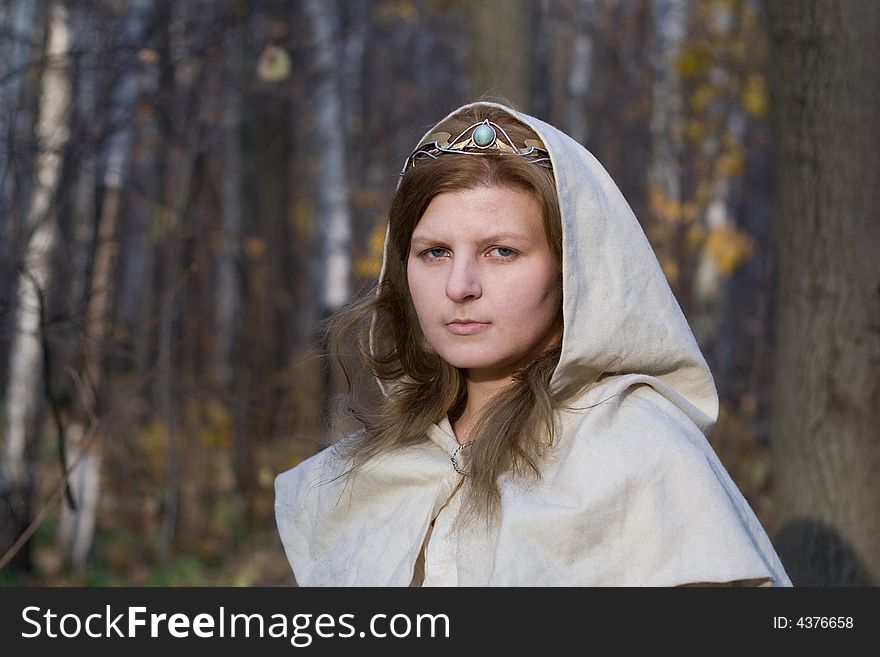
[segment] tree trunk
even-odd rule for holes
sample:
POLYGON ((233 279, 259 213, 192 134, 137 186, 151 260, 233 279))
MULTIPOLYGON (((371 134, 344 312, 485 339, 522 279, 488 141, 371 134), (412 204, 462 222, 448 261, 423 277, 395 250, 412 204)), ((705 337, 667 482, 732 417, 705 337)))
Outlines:
MULTIPOLYGON (((128 195, 121 233, 125 238, 118 283, 120 289, 117 302, 116 319, 124 333, 130 335, 130 353, 123 367, 132 371, 133 388, 137 388, 147 379, 154 364, 154 354, 158 290, 155 283, 158 251, 156 247, 157 203, 163 194, 162 165, 165 152, 164 134, 159 118, 160 112, 149 106, 139 108, 135 116, 134 143, 131 156, 132 179, 137 180, 140 193, 128 195)), ((161 67, 154 64, 142 68, 137 77, 139 87, 138 94, 145 98, 160 98, 161 67)), ((157 7, 152 30, 163 30, 161 10, 157 7)))
POLYGON ((181 258, 188 214, 193 174, 200 139, 197 112, 190 104, 198 101, 190 95, 200 68, 199 61, 188 60, 182 56, 187 50, 187 24, 192 7, 183 2, 169 7, 167 45, 161 54, 164 61, 161 84, 169 90, 169 126, 163 142, 166 149, 163 200, 163 231, 160 260, 161 284, 158 306, 156 397, 165 428, 165 476, 163 516, 159 549, 159 560, 167 566, 172 557, 180 513, 181 440, 179 431, 181 403, 178 379, 182 368, 175 348, 178 341, 181 309, 180 296, 182 285, 181 258))
POLYGON ((680 76, 675 63, 685 36, 686 24, 686 9, 683 0, 662 0, 653 5, 653 20, 657 43, 657 52, 653 64, 653 82, 651 88, 651 115, 650 122, 651 148, 648 171, 649 198, 659 198, 661 203, 674 203, 680 205, 683 199, 681 161, 683 147, 682 128, 684 122, 683 95, 680 76))
MULTIPOLYGON (((320 287, 320 314, 322 318, 342 306, 350 297, 351 263, 351 220, 346 153, 346 122, 343 117, 343 91, 340 73, 342 49, 340 45, 337 3, 318 0, 308 0, 304 7, 314 35, 315 68, 318 81, 313 108, 316 124, 315 142, 320 163, 316 179, 317 211, 315 220, 320 229, 314 233, 320 241, 316 251, 321 254, 317 270, 316 284, 320 287)), ((322 398, 322 414, 326 425, 331 419, 332 412, 330 401, 336 396, 337 379, 328 361, 324 370, 324 394, 322 398)))
MULTIPOLYGON (((732 341, 725 342, 725 323, 735 323, 740 314, 738 309, 729 307, 730 300, 735 297, 731 277, 736 269, 750 257, 753 242, 747 232, 741 230, 740 223, 747 224, 747 219, 735 217, 734 203, 737 193, 741 193, 742 179, 737 172, 724 164, 732 149, 729 143, 744 144, 748 119, 739 99, 735 96, 720 103, 721 110, 714 113, 704 110, 704 120, 717 125, 705 141, 700 158, 710 164, 705 181, 711 191, 705 212, 701 213, 703 238, 698 253, 686 253, 684 270, 690 272, 690 312, 688 316, 695 335, 714 373, 719 395, 723 403, 732 393, 732 341), (741 259, 734 264, 719 261, 718 254, 709 246, 723 241, 731 251, 739 253, 741 259)), ((742 17, 746 10, 735 4, 715 7, 709 22, 718 26, 715 33, 725 39, 745 38, 742 17)), ((728 69, 717 69, 717 86, 722 89, 730 84, 730 77, 736 74, 737 65, 743 66, 743 61, 729 64, 728 69)), ((695 246, 688 243, 688 232, 698 227, 685 219, 682 226, 686 252, 695 246)), ((699 196, 699 188, 702 183, 698 183, 695 196, 699 196)))
POLYGON ((319 0, 308 0, 305 6, 314 36, 314 43, 318 81, 313 108, 316 122, 315 144, 321 144, 318 153, 320 164, 317 178, 318 216, 321 257, 322 312, 333 311, 348 301, 350 294, 350 243, 351 227, 346 160, 345 121, 343 117, 339 38, 337 24, 338 20, 336 4, 319 0))
MULTIPOLYGON (((696 256, 696 265, 692 277, 691 311, 689 317, 695 335, 715 372, 719 394, 724 398, 730 388, 729 369, 719 337, 725 317, 725 303, 730 292, 729 278, 733 271, 723 270, 704 242, 704 246, 696 256)), ((744 241, 748 239, 747 233, 741 233, 734 216, 734 209, 731 204, 734 187, 740 181, 732 181, 730 173, 715 166, 710 178, 711 198, 703 215, 703 226, 706 235, 720 234, 739 237, 744 241)), ((742 143, 745 137, 746 118, 738 108, 730 108, 726 123, 726 133, 742 143)), ((712 138, 707 148, 709 161, 716 163, 724 150, 718 139, 712 138)))
POLYGON ((69 481, 69 488, 77 505, 76 510, 72 510, 66 501, 62 501, 61 514, 59 524, 59 543, 61 548, 63 561, 81 572, 84 571, 93 541, 100 493, 100 474, 102 455, 99 445, 94 438, 86 443, 86 439, 90 435, 83 422, 77 420, 68 424, 65 429, 65 444, 66 470, 71 473, 69 481))
POLYGON ((220 235, 220 245, 217 262, 216 325, 212 358, 214 379, 225 392, 233 380, 233 348, 240 305, 240 289, 238 269, 240 260, 239 247, 242 223, 242 160, 241 147, 242 95, 239 90, 242 83, 243 38, 239 27, 228 32, 225 37, 226 73, 232 83, 226 91, 223 103, 223 154, 222 217, 220 235))
POLYGON ((39 114, 36 131, 40 146, 36 169, 37 179, 26 224, 29 235, 22 263, 23 270, 18 282, 18 304, 12 337, 4 452, 0 480, 0 494, 6 497, 12 519, 1 523, 4 533, 11 532, 3 541, 14 540, 30 521, 30 492, 35 484, 25 466, 25 446, 36 408, 43 358, 41 340, 41 314, 57 241, 57 227, 54 203, 60 177, 64 150, 69 137, 68 114, 71 103, 71 88, 69 74, 69 44, 68 11, 62 2, 53 2, 50 10, 48 39, 46 49, 47 66, 43 74, 39 114))
MULTIPOLYGON (((98 81, 99 75, 98 54, 100 26, 91 13, 75 7, 71 13, 72 37, 75 52, 79 51, 76 79, 76 125, 80 127, 80 154, 75 160, 76 176, 73 205, 70 251, 72 252, 68 283, 64 290, 67 301, 66 313, 78 318, 86 313, 82 307, 89 286, 88 275, 92 270, 93 244, 96 211, 95 204, 98 164, 95 123, 98 116, 98 81)), ((65 470, 72 473, 67 485, 77 509, 71 508, 66 497, 61 502, 57 539, 61 561, 80 569, 84 566, 91 543, 95 517, 90 511, 83 508, 83 501, 96 499, 100 467, 100 456, 92 439, 92 446, 82 445, 87 432, 83 414, 63 413, 63 430, 65 470), (80 455, 83 448, 90 450, 80 459, 80 455), (71 472, 76 463, 76 470, 71 472)), ((76 344, 69 347, 71 352, 82 345, 76 344)), ((91 399, 86 402, 93 406, 91 399)))
MULTIPOLYGON (((114 131, 109 136, 103 158, 103 196, 98 222, 98 240, 95 252, 81 353, 88 397, 84 401, 92 409, 83 409, 74 425, 76 432, 70 434, 69 455, 74 460, 83 449, 82 471, 70 481, 79 494, 75 512, 66 503, 62 509, 61 537, 66 561, 79 571, 84 570, 93 539, 100 491, 100 466, 102 459, 100 436, 83 445, 78 437, 84 435, 88 415, 102 415, 102 392, 104 377, 104 359, 112 301, 114 297, 116 261, 118 249, 117 227, 124 184, 128 178, 137 88, 135 76, 125 72, 120 76, 113 93, 108 121, 114 131)), ((130 4, 123 37, 123 43, 137 43, 142 39, 144 25, 147 17, 144 0, 130 4)))
MULTIPOLYGON (((15 111, 23 81, 26 76, 26 64, 29 53, 25 43, 34 37, 37 3, 24 0, 9 3, 1 10, 2 18, 0 26, 5 35, 0 41, 0 107, 0 138, 5 142, 13 132, 12 121, 16 115, 15 111)), ((12 150, 12 144, 7 141, 7 147, 0 148, 0 207, 6 206, 7 166, 7 156, 12 150)), ((0 216, 0 243, 7 244, 6 239, 8 232, 8 219, 3 212, 0 216)))
POLYGON ((240 27, 231 30, 223 37, 226 60, 226 74, 231 83, 225 86, 225 95, 223 101, 223 204, 220 230, 220 247, 217 256, 217 278, 216 323, 212 361, 213 376, 218 385, 226 392, 233 379, 233 349, 241 300, 241 288, 238 270, 239 266, 242 219, 242 178, 241 127, 243 112, 243 100, 240 88, 244 80, 243 69, 244 53, 243 36, 240 27))
MULTIPOLYGON (((0 54, 0 123, 0 168, 0 300, 9 300, 14 298, 18 277, 16 267, 24 250, 26 239, 23 226, 27 209, 26 200, 30 185, 26 178, 31 162, 33 123, 33 111, 31 99, 39 82, 27 74, 29 61, 39 58, 42 52, 28 42, 42 42, 43 20, 38 18, 37 3, 21 0, 8 3, 4 16, 3 29, 7 31, 0 54), (17 153, 16 158, 10 158, 11 153, 17 153)), ((0 335, 10 336, 14 332, 13 317, 8 306, 0 302, 0 335)), ((0 341, 0 373, 5 374, 9 369, 10 343, 9 339, 0 341)))
POLYGON ((880 5, 872 0, 806 2, 771 0, 767 4, 771 42, 770 73, 777 173, 776 241, 778 268, 774 402, 775 516, 777 549, 795 585, 880 585, 880 484, 877 479, 880 445, 876 416, 880 403, 880 226, 876 213, 880 202, 880 124, 876 116, 880 101, 880 59, 876 38, 880 30, 880 5))
POLYGON ((565 124, 569 135, 581 144, 587 144, 588 133, 587 109, 594 62, 594 34, 593 17, 596 11, 594 0, 579 0, 574 10, 574 34, 570 66, 568 72, 568 90, 566 106, 567 115, 565 124))
POLYGON ((531 63, 531 3, 526 0, 481 0, 474 8, 471 44, 471 96, 476 98, 484 94, 498 95, 514 103, 521 110, 528 111, 530 103, 531 63))

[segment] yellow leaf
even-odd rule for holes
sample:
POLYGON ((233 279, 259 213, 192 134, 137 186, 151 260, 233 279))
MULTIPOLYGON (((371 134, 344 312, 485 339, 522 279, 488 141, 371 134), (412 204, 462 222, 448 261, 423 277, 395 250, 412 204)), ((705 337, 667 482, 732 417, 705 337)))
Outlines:
POLYGON ((768 96, 767 82, 765 77, 758 73, 752 73, 748 77, 745 83, 741 99, 742 104, 746 112, 751 115, 758 118, 763 118, 767 116, 768 96))
POLYGON ((716 166, 719 173, 729 178, 738 176, 744 171, 744 154, 740 149, 723 153, 718 159, 716 166))
POLYGON ((665 194, 659 187, 652 185, 649 191, 649 201, 652 208, 658 217, 669 223, 674 223, 680 220, 682 213, 682 208, 679 202, 665 194))
POLYGON ((354 267, 356 275, 362 278, 377 278, 381 270, 382 259, 386 227, 386 223, 384 217, 379 219, 370 234, 368 241, 368 251, 366 256, 355 258, 354 267))
POLYGON ((694 223, 688 227, 686 234, 686 242, 689 249, 693 252, 700 246, 701 246, 706 237, 706 229, 701 223, 694 223))
POLYGON ((754 240, 746 233, 730 223, 726 223, 721 226, 712 230, 709 235, 704 246, 707 255, 713 262, 718 271, 725 276, 729 275, 752 256, 755 247, 754 240))
POLYGON ((694 222, 698 216, 699 212, 699 206, 696 202, 688 200, 682 204, 682 215, 686 223, 690 223, 694 222))
POLYGON ((257 479, 259 486, 265 489, 273 489, 275 473, 268 465, 264 464, 259 467, 258 472, 257 479))
POLYGON ((717 96, 717 92, 713 85, 708 83, 704 83, 697 88, 691 96, 690 101, 691 107, 696 111, 701 111, 717 96))
POLYGON ((709 49, 705 44, 700 43, 696 43, 684 49, 675 61, 676 68, 682 77, 694 77, 706 71, 712 63, 713 58, 709 49))
POLYGON ((289 55, 284 49, 274 45, 267 45, 260 57, 258 61, 257 70, 258 77, 262 80, 268 82, 277 82, 285 79, 289 76, 291 69, 291 61, 289 55))
POLYGON ((674 260, 662 255, 658 257, 662 269, 669 283, 674 285, 677 281, 679 276, 679 269, 677 264, 674 260))

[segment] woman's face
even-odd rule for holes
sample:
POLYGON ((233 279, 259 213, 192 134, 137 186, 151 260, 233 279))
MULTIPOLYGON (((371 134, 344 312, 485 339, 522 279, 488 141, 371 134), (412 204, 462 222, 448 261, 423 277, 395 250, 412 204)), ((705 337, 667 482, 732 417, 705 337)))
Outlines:
POLYGON ((503 380, 561 338, 561 295, 559 270, 547 243, 538 201, 528 191, 504 187, 488 187, 472 190, 439 194, 431 201, 413 232, 407 266, 409 289, 422 330, 428 342, 443 359, 455 367, 465 369, 471 381, 503 380))

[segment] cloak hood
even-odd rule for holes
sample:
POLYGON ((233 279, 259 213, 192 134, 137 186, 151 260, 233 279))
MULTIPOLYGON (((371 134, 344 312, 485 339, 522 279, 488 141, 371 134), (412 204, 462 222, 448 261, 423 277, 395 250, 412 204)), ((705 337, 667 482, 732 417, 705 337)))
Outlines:
MULTIPOLYGON (((549 124, 499 104, 484 102, 462 106, 437 123, 478 104, 499 108, 533 129, 549 151, 562 218, 563 332, 561 356, 550 383, 554 388, 605 375, 571 410, 558 413, 559 440, 536 485, 504 479, 500 519, 491 529, 451 531, 449 519, 458 510, 460 477, 448 460, 458 446, 447 417, 429 429, 426 443, 371 460, 348 484, 327 449, 276 478, 276 517, 284 548, 300 585, 407 585, 425 545, 425 585, 660 585, 757 580, 775 585, 792 585, 765 532, 705 438, 718 414, 718 399, 712 375, 640 225, 619 189, 600 163, 580 144, 549 124)), ((387 232, 380 280, 400 274, 389 253, 391 241, 387 232)))

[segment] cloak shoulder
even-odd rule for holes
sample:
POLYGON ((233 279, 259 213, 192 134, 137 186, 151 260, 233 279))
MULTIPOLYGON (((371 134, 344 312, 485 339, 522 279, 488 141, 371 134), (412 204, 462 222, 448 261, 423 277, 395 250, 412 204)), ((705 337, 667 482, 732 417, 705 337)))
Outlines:
POLYGON ((562 416, 562 440, 539 486, 510 486, 505 492, 504 511, 491 578, 498 584, 527 585, 537 577, 526 564, 543 563, 551 585, 670 586, 699 583, 721 583, 752 580, 785 587, 791 584, 763 528, 697 425, 674 403, 648 385, 634 385, 632 380, 619 382, 618 393, 604 385, 603 401, 589 409, 562 416))
POLYGON ((412 571, 438 499, 454 484, 456 477, 445 452, 432 442, 427 442, 382 455, 364 465, 353 478, 344 476, 345 467, 331 446, 277 477, 275 481, 275 515, 285 552, 299 586, 406 586, 412 578, 412 571))

